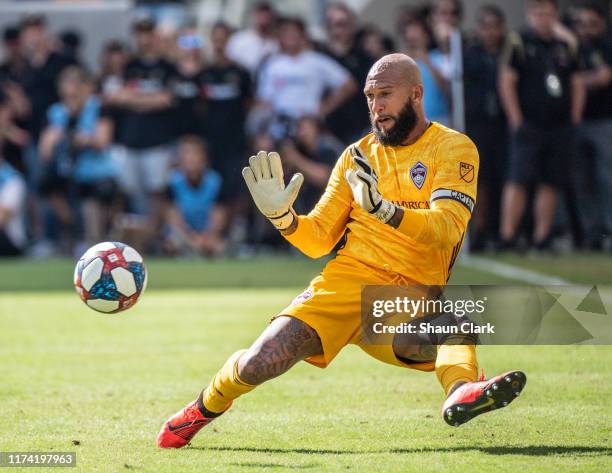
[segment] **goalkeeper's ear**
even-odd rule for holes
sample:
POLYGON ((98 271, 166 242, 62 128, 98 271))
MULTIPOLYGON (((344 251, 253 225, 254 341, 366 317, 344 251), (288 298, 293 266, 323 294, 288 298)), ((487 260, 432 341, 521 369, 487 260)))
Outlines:
POLYGON ((286 188, 285 192, 288 198, 287 200, 291 206, 296 199, 300 189, 304 181, 304 176, 300 173, 295 173, 286 188))

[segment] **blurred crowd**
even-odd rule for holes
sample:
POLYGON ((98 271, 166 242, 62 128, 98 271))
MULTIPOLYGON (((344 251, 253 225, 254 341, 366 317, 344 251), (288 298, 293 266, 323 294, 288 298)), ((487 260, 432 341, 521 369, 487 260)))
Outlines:
POLYGON ((459 103, 464 103, 465 131, 479 147, 481 163, 478 202, 471 225, 470 246, 473 251, 522 250, 552 250, 560 239, 575 248, 609 250, 612 221, 612 46, 608 35, 609 13, 597 2, 578 2, 561 12, 555 0, 526 0, 525 27, 513 33, 507 28, 504 11, 493 4, 479 8, 474 31, 465 31, 461 0, 433 0, 419 7, 405 7, 398 16, 397 30, 393 36, 363 22, 344 3, 328 3, 324 22, 325 38, 314 40, 302 18, 280 16, 270 3, 254 4, 246 28, 237 31, 219 21, 203 32, 180 4, 140 6, 131 27, 131 42, 111 41, 104 45, 97 70, 87 69, 80 55, 81 36, 76 30, 52 35, 43 16, 29 15, 4 31, 4 61, 0 66, 0 256, 28 254, 34 258, 77 253, 97 242, 110 239, 125 241, 148 253, 192 256, 242 255, 263 249, 287 249, 281 237, 255 212, 242 182, 241 170, 250 154, 259 149, 280 151, 287 173, 302 172, 307 180, 296 204, 297 212, 307 212, 315 205, 343 148, 370 131, 369 116, 361 89, 370 66, 381 56, 398 50, 412 56, 421 67, 425 89, 425 108, 429 119, 454 127, 459 103), (459 65, 451 44, 455 34, 461 33, 459 65), (453 83, 463 80, 463 101, 453 95, 453 83), (170 19, 174 29, 159 27, 170 19))

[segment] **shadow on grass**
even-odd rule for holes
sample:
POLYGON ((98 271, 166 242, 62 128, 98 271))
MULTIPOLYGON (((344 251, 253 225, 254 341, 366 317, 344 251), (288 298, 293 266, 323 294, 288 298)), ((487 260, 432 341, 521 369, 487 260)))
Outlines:
POLYGON ((612 448, 591 446, 582 446, 526 445, 524 446, 493 446, 489 447, 467 446, 457 446, 433 448, 429 447, 421 448, 400 448, 384 450, 350 450, 329 449, 289 448, 285 449, 279 448, 233 447, 190 447, 195 450, 214 451, 230 451, 243 452, 287 454, 293 453, 311 455, 350 455, 373 454, 407 454, 430 453, 446 453, 476 451, 492 455, 513 455, 536 456, 565 455, 606 456, 612 456, 612 448))

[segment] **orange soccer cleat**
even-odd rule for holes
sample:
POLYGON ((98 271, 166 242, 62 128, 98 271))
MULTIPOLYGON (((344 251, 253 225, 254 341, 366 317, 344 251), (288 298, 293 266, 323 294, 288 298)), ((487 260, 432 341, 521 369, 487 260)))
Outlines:
POLYGON ((454 426, 458 426, 481 414, 506 406, 520 394, 526 383, 526 375, 520 371, 511 371, 487 380, 482 376, 480 380, 475 382, 468 382, 461 385, 448 396, 442 407, 442 415, 447 424, 454 426))
POLYGON ((214 414, 206 410, 202 402, 202 392, 197 399, 175 414, 167 421, 163 425, 157 437, 157 445, 161 448, 180 448, 188 444, 191 440, 200 430, 222 414, 214 414))

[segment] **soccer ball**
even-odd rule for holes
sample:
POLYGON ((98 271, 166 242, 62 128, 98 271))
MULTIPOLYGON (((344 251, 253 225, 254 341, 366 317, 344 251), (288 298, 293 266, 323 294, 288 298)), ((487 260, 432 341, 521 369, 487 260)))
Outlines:
POLYGON ((118 242, 104 242, 96 245, 87 250, 77 263, 74 274, 74 284, 77 292, 82 300, 91 308, 99 312, 108 313, 120 312, 133 306, 145 290, 147 283, 147 272, 141 255, 135 250, 129 246, 118 242))

